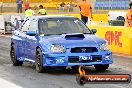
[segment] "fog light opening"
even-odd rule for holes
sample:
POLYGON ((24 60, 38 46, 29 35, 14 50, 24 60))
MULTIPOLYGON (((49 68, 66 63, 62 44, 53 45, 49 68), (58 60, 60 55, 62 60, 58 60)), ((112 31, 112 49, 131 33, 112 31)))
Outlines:
POLYGON ((105 56, 105 60, 110 60, 110 55, 106 55, 108 56, 105 56))

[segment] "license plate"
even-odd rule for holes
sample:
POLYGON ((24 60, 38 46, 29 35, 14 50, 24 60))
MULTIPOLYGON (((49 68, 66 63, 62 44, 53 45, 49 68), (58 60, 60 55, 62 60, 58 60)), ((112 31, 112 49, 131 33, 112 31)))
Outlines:
POLYGON ((81 61, 86 60, 92 60, 92 56, 79 56, 79 60, 81 61))

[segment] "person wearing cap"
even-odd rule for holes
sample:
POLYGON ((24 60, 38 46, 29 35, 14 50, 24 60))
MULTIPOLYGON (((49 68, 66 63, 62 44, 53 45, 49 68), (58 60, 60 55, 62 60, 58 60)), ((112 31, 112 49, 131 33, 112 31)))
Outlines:
POLYGON ((40 5, 39 8, 39 13, 37 14, 43 15, 47 15, 46 11, 43 6, 44 5, 40 5))
POLYGON ((129 5, 130 7, 127 12, 126 17, 126 23, 127 27, 132 27, 132 1, 129 5))
POLYGON ((28 16, 26 17, 31 16, 35 15, 35 13, 31 8, 30 6, 25 12, 25 16, 28 16))
POLYGON ((81 14, 81 20, 86 24, 88 20, 88 16, 89 18, 91 13, 91 18, 93 18, 92 15, 92 8, 90 3, 85 0, 82 0, 82 1, 79 5, 80 10, 81 14))

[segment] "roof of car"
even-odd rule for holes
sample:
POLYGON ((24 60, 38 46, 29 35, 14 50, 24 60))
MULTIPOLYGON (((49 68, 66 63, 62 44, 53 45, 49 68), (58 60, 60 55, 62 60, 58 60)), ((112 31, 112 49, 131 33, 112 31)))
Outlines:
POLYGON ((43 16, 32 16, 31 18, 39 19, 43 19, 56 18, 77 18, 73 16, 58 15, 45 15, 43 16))

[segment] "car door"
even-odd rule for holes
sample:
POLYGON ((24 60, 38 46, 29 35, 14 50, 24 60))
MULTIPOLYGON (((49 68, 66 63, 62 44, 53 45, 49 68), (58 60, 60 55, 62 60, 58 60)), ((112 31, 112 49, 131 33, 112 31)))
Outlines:
POLYGON ((28 51, 27 50, 28 46, 26 44, 26 39, 27 35, 26 34, 27 30, 29 30, 30 20, 29 19, 25 20, 20 31, 19 36, 18 34, 19 38, 21 38, 22 41, 21 42, 20 46, 18 50, 20 55, 22 55, 19 57, 23 60, 25 60, 27 57, 27 53, 28 51))
MULTIPOLYGON (((36 36, 34 36, 26 35, 25 44, 26 42, 27 49, 26 47, 27 56, 27 60, 33 62, 35 62, 36 52, 36 45, 37 41, 36 36)), ((27 30, 32 31, 36 32, 38 26, 37 25, 37 20, 33 19, 34 20, 31 20, 29 27, 30 28, 27 30)))
POLYGON ((13 37, 15 45, 15 47, 17 55, 17 59, 20 59, 18 60, 22 59, 23 55, 23 45, 22 47, 23 41, 22 36, 23 36, 21 32, 21 31, 16 30, 15 32, 14 30, 14 36, 13 37))

